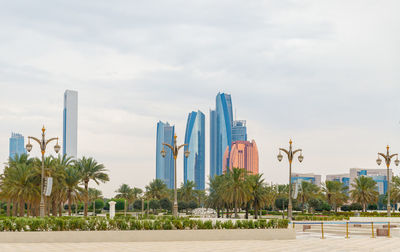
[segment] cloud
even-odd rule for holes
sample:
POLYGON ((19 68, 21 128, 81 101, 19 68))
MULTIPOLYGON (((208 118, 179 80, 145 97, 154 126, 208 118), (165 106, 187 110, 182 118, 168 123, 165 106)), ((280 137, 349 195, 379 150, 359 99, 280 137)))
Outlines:
MULTIPOLYGON (((215 107, 215 95, 220 91, 231 93, 238 118, 248 120, 248 135, 256 140, 260 153, 260 171, 264 173, 268 181, 283 183, 287 181, 287 167, 275 159, 277 148, 285 145, 290 137, 304 149, 305 161, 297 170, 324 174, 342 172, 353 166, 374 167, 375 153, 390 143, 398 151, 399 109, 398 99, 400 74, 398 67, 400 62, 398 1, 292 1, 177 1, 102 1, 90 2, 57 0, 38 3, 30 1, 7 2, 0 10, 0 99, 0 160, 6 161, 8 154, 8 139, 12 131, 30 135, 38 135, 43 124, 47 126, 49 136, 62 136, 62 121, 63 93, 66 88, 79 91, 79 154, 92 156, 105 164, 111 173, 111 182, 100 187, 107 196, 112 196, 118 185, 124 183, 142 187, 155 176, 155 144, 156 122, 160 120, 175 123, 179 141, 183 141, 187 116, 190 111, 200 109, 206 114, 206 173, 208 177, 208 110, 215 107)), ((182 179, 182 162, 178 161, 179 174, 178 179, 182 179)))

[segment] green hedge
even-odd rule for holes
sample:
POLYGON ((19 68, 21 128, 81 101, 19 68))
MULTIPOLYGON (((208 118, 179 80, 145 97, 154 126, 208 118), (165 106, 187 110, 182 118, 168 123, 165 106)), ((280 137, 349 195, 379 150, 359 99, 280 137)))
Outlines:
POLYGON ((101 217, 57 217, 35 218, 22 218, 9 217, 5 218, 0 218, 0 231, 79 231, 112 230, 164 230, 187 229, 257 229, 280 228, 288 228, 288 220, 275 219, 267 220, 242 220, 232 221, 230 220, 225 222, 217 221, 214 224, 211 220, 206 221, 196 220, 185 218, 176 218, 170 217, 142 220, 130 217, 119 217, 112 219, 101 217))

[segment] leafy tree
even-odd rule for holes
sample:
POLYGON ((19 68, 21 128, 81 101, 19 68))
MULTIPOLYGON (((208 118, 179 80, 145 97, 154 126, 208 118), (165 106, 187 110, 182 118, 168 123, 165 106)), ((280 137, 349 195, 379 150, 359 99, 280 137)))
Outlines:
POLYGON ((89 199, 92 203, 93 205, 92 209, 93 211, 93 215, 96 215, 96 200, 100 199, 104 196, 102 196, 102 192, 100 190, 93 188, 89 188, 88 195, 89 195, 89 199))
POLYGON ((160 200, 160 204, 161 208, 168 211, 172 211, 172 203, 168 198, 164 198, 160 200))

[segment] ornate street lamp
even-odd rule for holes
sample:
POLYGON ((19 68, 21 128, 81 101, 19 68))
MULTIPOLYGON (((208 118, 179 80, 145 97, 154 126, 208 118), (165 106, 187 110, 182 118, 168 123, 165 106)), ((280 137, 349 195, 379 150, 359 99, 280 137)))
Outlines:
MULTIPOLYGON (((188 145, 187 144, 183 144, 179 146, 177 144, 177 140, 176 142, 177 137, 178 136, 174 135, 174 144, 173 146, 169 144, 165 143, 163 143, 163 149, 161 150, 161 154, 164 159, 166 155, 166 152, 164 146, 170 147, 169 148, 171 149, 174 159, 174 198, 173 211, 173 215, 174 217, 178 217, 178 212, 177 193, 177 170, 176 161, 178 154, 179 150, 183 147, 188 145)), ((190 154, 189 150, 184 152, 185 158, 188 158, 190 154)))
POLYGON ((297 152, 300 152, 300 156, 299 154, 298 159, 300 163, 303 161, 304 157, 302 154, 302 149, 292 150, 292 140, 290 140, 289 143, 290 145, 288 150, 281 148, 279 149, 279 153, 277 156, 278 161, 281 162, 283 158, 283 156, 281 153, 281 151, 285 152, 287 155, 289 162, 289 194, 288 213, 288 219, 292 220, 292 184, 291 180, 292 172, 292 163, 294 156, 297 152))
POLYGON ((28 136, 28 143, 26 146, 27 151, 29 152, 31 151, 33 146, 30 142, 31 138, 32 139, 37 142, 40 146, 41 151, 42 155, 41 179, 41 189, 40 210, 40 217, 44 217, 45 216, 45 212, 44 191, 44 156, 46 149, 47 145, 53 140, 57 140, 57 142, 55 146, 54 145, 54 150, 57 154, 59 152, 61 148, 59 144, 58 143, 58 137, 48 139, 47 141, 45 138, 45 128, 43 125, 42 132, 42 137, 40 141, 39 139, 34 137, 28 136))
POLYGON ((387 152, 386 154, 380 153, 378 153, 378 158, 376 161, 379 166, 382 162, 382 161, 380 158, 381 155, 384 159, 387 167, 387 191, 388 195, 387 208, 387 216, 390 217, 391 215, 390 193, 390 185, 391 181, 389 175, 389 169, 391 162, 392 158, 396 156, 396 160, 394 162, 396 166, 398 166, 400 162, 398 158, 398 154, 392 154, 392 156, 389 152, 389 146, 387 146, 387 152))

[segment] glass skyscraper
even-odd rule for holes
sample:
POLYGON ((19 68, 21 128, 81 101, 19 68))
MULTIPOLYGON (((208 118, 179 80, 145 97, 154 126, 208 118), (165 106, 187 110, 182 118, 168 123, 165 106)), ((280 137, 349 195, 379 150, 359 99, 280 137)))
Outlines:
POLYGON ((77 141, 78 119, 78 91, 66 90, 64 94, 64 99, 63 122, 63 154, 77 159, 77 141))
POLYGON ((246 121, 244 120, 235 120, 234 122, 233 120, 232 131, 232 142, 239 141, 247 141, 247 132, 246 121))
POLYGON ((161 180, 166 184, 169 189, 174 189, 174 160, 172 152, 170 148, 164 146, 164 150, 166 151, 166 156, 163 158, 161 154, 161 150, 163 149, 163 143, 167 143, 173 146, 174 142, 174 126, 170 126, 168 122, 166 123, 159 121, 157 124, 157 128, 156 151, 156 178, 161 180))
POLYGON ((188 158, 184 158, 184 184, 188 181, 194 181, 196 185, 195 189, 200 190, 205 190, 205 115, 201 111, 195 112, 194 111, 189 114, 186 127, 185 140, 185 144, 189 144, 185 147, 185 151, 187 150, 191 152, 188 158))
POLYGON ((223 93, 218 93, 216 97, 216 109, 210 111, 210 179, 216 175, 221 175, 223 166, 223 156, 227 148, 231 149, 230 148, 232 143, 232 124, 233 120, 232 107, 231 95, 223 93))
POLYGON ((16 154, 17 155, 25 154, 26 152, 25 148, 24 139, 23 135, 16 133, 12 133, 10 138, 9 141, 9 157, 12 158, 14 158, 16 154))

